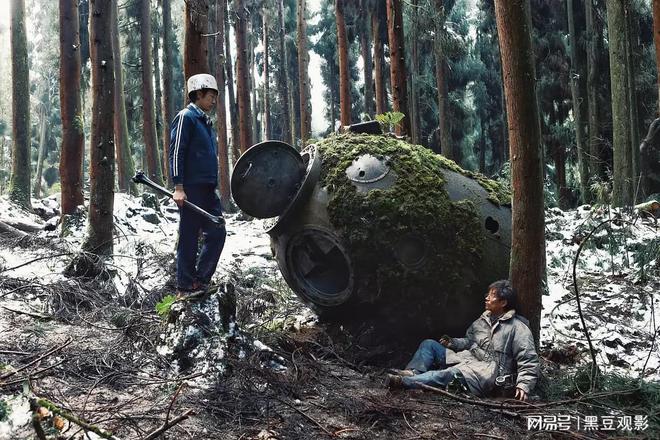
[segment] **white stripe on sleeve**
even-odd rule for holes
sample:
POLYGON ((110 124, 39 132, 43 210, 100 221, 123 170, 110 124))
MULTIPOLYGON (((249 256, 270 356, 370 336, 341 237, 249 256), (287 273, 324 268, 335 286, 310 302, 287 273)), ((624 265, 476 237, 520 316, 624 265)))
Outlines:
POLYGON ((183 124, 185 110, 180 112, 177 116, 179 119, 177 126, 175 138, 175 146, 173 154, 173 173, 174 177, 178 177, 179 173, 178 174, 179 169, 178 164, 178 155, 181 137, 181 133, 183 124))

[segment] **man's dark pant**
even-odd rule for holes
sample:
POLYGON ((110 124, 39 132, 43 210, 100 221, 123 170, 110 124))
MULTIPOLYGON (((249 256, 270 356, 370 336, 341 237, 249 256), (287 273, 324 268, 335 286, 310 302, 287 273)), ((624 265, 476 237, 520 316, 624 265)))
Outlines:
MULTIPOLYGON (((179 238, 177 252, 177 287, 181 290, 192 290, 194 281, 200 284, 208 284, 213 276, 225 242, 226 231, 224 226, 217 226, 201 215, 187 208, 180 208, 179 238), (203 245, 198 257, 198 241, 200 229, 203 233, 203 245)), ((187 200, 214 215, 218 216, 222 214, 221 203, 215 191, 215 185, 186 185, 184 189, 187 200)))

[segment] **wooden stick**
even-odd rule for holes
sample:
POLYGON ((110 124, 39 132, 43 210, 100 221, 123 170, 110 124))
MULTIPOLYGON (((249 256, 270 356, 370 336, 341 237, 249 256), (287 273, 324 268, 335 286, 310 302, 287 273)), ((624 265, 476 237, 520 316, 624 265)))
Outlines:
POLYGON ((609 392, 586 394, 574 399, 569 399, 538 404, 523 402, 519 404, 514 404, 496 403, 487 401, 461 397, 447 391, 434 387, 422 384, 417 384, 420 388, 437 393, 461 402, 486 407, 500 409, 524 410, 529 409, 533 410, 535 409, 560 405, 571 403, 578 403, 582 401, 589 400, 615 395, 621 395, 630 394, 639 390, 637 389, 632 389, 609 392))
POLYGON ((42 369, 36 371, 31 373, 26 377, 3 383, 1 386, 7 386, 23 382, 23 381, 28 380, 34 378, 33 376, 36 376, 42 373, 52 369, 66 362, 66 360, 62 360, 52 365, 42 369))
POLYGON ((32 413, 31 421, 36 434, 38 440, 47 440, 47 438, 42 426, 41 426, 39 418, 38 410, 39 406, 32 398, 30 401, 30 409, 32 413))
POLYGON ((36 404, 46 408, 54 414, 56 414, 79 426, 85 430, 93 432, 103 438, 110 440, 117 440, 111 433, 107 432, 85 421, 62 409, 49 400, 42 398, 35 398, 36 404))
MULTIPOLYGON (((69 338, 64 344, 58 347, 55 347, 48 351, 44 354, 38 358, 31 362, 11 372, 3 374, 0 378, 2 381, 16 374, 21 371, 26 369, 42 360, 56 352, 61 350, 70 345, 73 339, 69 338)), ((1 387, 4 384, 0 384, 1 387)))
POLYGON ((189 409, 182 414, 171 421, 165 423, 160 427, 150 433, 145 437, 141 440, 153 440, 172 427, 176 425, 182 421, 186 419, 191 415, 194 415, 193 410, 189 409))
POLYGON ((0 305, 0 309, 1 308, 13 313, 25 315, 36 319, 45 320, 50 320, 54 319, 50 316, 31 312, 13 309, 5 306, 0 305))

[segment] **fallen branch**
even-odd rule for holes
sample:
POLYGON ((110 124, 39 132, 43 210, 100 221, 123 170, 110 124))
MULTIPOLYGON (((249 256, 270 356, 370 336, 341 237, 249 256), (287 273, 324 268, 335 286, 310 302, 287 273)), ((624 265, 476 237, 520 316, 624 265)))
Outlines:
POLYGON ((36 379, 35 375, 37 376, 45 372, 55 368, 61 365, 67 361, 64 359, 56 363, 45 368, 35 371, 31 373, 26 377, 3 383, 1 386, 7 386, 23 382, 23 381, 31 379, 36 379))
POLYGON ((0 305, 0 308, 16 314, 20 314, 28 316, 37 319, 44 320, 48 321, 53 319, 51 316, 25 311, 13 309, 5 306, 0 305))
POLYGON ((117 440, 111 433, 107 432, 87 422, 60 408, 52 402, 46 399, 40 398, 33 398, 37 405, 46 408, 54 414, 56 414, 79 426, 85 430, 92 432, 105 439, 112 440, 117 440))
POLYGON ((16 238, 22 239, 28 237, 28 234, 10 225, 5 222, 0 222, 0 234, 3 235, 9 235, 16 238))
POLYGON ((176 425, 182 421, 186 419, 191 415, 194 415, 193 410, 189 409, 182 414, 171 421, 165 423, 160 427, 153 431, 141 440, 153 440, 172 427, 176 425))
POLYGON ((484 400, 478 400, 469 398, 465 398, 439 388, 434 387, 422 384, 417 384, 420 388, 437 393, 461 402, 490 408, 518 410, 532 410, 573 403, 579 403, 583 401, 593 400, 604 397, 615 395, 622 395, 631 394, 639 390, 637 388, 633 389, 621 390, 610 392, 595 393, 591 394, 586 394, 574 399, 568 399, 537 404, 522 402, 518 404, 497 403, 484 400))
POLYGON ((39 406, 34 399, 31 399, 29 403, 30 403, 30 409, 32 412, 31 422, 36 434, 38 440, 47 440, 47 438, 42 426, 41 426, 39 413, 38 412, 39 406))
MULTIPOLYGON (((45 358, 61 350, 70 345, 73 340, 70 337, 63 345, 53 348, 48 351, 33 361, 11 372, 6 373, 0 376, 0 381, 3 381, 8 378, 22 371, 39 362, 45 358)), ((4 383, 0 383, 0 387, 4 385, 4 383)))

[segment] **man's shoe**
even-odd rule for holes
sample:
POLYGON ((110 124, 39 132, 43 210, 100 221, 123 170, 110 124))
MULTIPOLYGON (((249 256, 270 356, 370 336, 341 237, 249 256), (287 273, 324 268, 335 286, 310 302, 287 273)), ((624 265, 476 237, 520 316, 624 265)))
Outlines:
POLYGON ((413 370, 409 369, 390 369, 389 368, 388 373, 402 377, 411 377, 415 375, 416 374, 413 370))
POLYGON ((388 374, 385 381, 385 386, 390 389, 400 389, 404 388, 402 380, 402 377, 398 375, 388 374))

